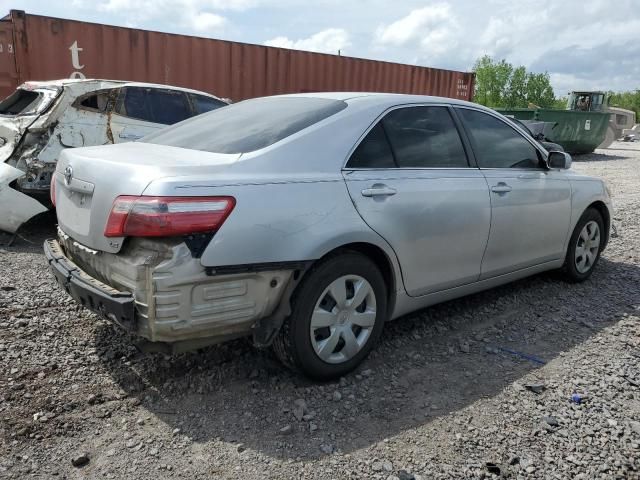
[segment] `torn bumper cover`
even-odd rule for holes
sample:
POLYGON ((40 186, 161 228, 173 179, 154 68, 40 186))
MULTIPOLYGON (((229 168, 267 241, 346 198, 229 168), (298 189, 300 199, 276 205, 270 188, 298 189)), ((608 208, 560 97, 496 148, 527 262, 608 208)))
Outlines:
POLYGON ((108 319, 117 323, 128 330, 135 331, 135 316, 134 299, 132 294, 116 290, 88 275, 65 256, 56 240, 51 239, 44 242, 44 250, 46 258, 58 284, 74 299, 86 308, 108 319))
POLYGON ((131 332, 151 342, 169 343, 174 351, 196 348, 255 333, 263 320, 270 319, 281 306, 281 300, 288 297, 293 278, 294 269, 277 269, 265 271, 246 271, 222 274, 212 274, 192 255, 184 242, 162 241, 133 238, 119 254, 95 251, 81 245, 59 229, 59 238, 46 241, 44 245, 45 254, 58 283, 81 305, 118 324, 131 332))
POLYGON ((24 176, 24 172, 5 163, 0 163, 0 230, 11 233, 15 233, 21 225, 36 215, 47 211, 46 207, 36 200, 10 187, 12 182, 24 176))

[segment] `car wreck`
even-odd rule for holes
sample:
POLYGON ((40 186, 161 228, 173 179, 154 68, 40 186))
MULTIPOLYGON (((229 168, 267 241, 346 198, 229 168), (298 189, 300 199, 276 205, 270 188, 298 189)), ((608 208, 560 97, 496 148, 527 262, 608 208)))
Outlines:
POLYGON ((23 83, 14 93, 0 102, 0 230, 14 234, 21 225, 36 215, 51 208, 49 193, 51 180, 59 155, 63 149, 130 142, 167 126, 226 105, 226 101, 204 92, 163 85, 106 80, 63 79, 54 81, 23 83))

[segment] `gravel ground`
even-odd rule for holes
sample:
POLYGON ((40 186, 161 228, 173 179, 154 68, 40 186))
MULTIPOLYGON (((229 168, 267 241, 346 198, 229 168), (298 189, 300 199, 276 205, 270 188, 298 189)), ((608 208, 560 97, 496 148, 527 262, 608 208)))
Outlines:
POLYGON ((29 226, 13 245, 0 248, 0 468, 0 478, 182 478, 277 479, 296 478, 457 479, 461 478, 640 479, 640 264, 640 144, 621 144, 575 160, 574 169, 607 178, 614 197, 616 233, 591 280, 578 286, 564 283, 557 274, 545 274, 416 313, 385 327, 384 339, 359 371, 335 383, 314 384, 283 370, 268 352, 258 352, 243 340, 175 357, 138 353, 130 337, 72 303, 53 283, 41 251, 41 241, 54 233, 51 216, 29 226))

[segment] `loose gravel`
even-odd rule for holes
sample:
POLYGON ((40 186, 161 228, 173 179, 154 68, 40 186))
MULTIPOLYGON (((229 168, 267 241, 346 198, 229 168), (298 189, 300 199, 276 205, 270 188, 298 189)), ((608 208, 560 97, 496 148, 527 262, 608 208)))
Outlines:
POLYGON ((140 353, 134 345, 135 340, 78 306, 55 286, 41 251, 41 241, 55 231, 51 215, 27 227, 12 245, 0 249, 0 478, 215 479, 461 479, 503 478, 526 479, 640 479, 640 145, 618 142, 609 149, 575 158, 574 169, 606 178, 614 196, 616 233, 590 281, 577 285, 564 283, 557 274, 549 273, 418 312, 386 326, 383 341, 358 371, 334 383, 315 384, 282 369, 269 352, 253 350, 244 340, 176 356, 140 353))

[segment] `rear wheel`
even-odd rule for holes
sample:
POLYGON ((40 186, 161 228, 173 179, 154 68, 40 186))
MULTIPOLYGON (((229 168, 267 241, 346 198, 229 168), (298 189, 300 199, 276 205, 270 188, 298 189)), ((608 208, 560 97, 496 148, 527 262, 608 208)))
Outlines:
POLYGON ((600 257, 605 238, 604 222, 601 215, 597 210, 590 208, 582 215, 575 228, 571 237, 564 266, 565 273, 569 281, 578 282, 586 280, 592 273, 600 257))
POLYGON ((314 267, 308 272, 292 298, 292 314, 285 322, 274 342, 274 350, 283 363, 315 379, 324 380, 339 377, 349 372, 359 365, 369 353, 380 336, 387 317, 387 289, 382 275, 376 265, 366 257, 356 252, 348 252, 331 257, 314 267))

